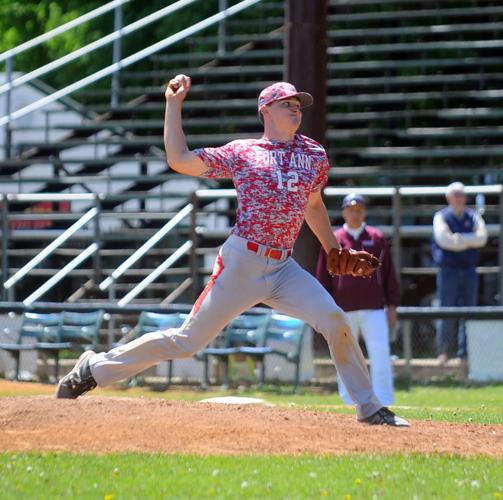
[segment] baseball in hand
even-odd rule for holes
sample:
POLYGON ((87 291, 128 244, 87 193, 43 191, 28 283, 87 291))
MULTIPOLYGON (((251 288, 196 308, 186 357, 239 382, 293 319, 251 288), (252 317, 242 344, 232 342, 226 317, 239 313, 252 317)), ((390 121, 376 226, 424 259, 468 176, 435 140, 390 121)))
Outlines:
POLYGON ((191 80, 189 76, 183 75, 177 75, 168 82, 165 95, 166 95, 166 98, 176 97, 181 100, 184 99, 191 85, 191 80))
POLYGON ((180 81, 176 79, 171 79, 168 85, 168 86, 172 91, 174 94, 180 88, 181 84, 181 82, 180 81))

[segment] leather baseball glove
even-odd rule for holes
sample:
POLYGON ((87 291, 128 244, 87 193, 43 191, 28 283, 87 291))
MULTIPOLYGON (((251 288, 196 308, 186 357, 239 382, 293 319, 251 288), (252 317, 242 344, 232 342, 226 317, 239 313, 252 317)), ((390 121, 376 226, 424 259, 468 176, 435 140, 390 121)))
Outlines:
POLYGON ((327 257, 327 270, 331 276, 342 276, 347 275, 359 277, 369 277, 375 272, 380 265, 379 259, 375 256, 365 251, 356 251, 352 249, 341 248, 343 249, 332 248, 327 257))

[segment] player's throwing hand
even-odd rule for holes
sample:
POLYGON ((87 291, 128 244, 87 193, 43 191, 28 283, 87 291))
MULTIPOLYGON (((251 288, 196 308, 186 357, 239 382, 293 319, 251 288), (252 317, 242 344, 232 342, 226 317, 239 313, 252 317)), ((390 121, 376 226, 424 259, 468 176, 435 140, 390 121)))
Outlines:
POLYGON ((179 74, 169 81, 166 85, 166 89, 165 96, 166 100, 176 99, 180 101, 180 102, 184 100, 191 86, 191 78, 183 74, 179 74))

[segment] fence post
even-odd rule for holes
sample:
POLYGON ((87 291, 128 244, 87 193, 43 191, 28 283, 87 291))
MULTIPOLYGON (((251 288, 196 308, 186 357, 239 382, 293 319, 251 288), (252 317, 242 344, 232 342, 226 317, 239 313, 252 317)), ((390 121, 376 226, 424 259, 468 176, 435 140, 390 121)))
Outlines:
MULTIPOLYGON (((111 349, 114 342, 115 317, 111 315, 108 323, 107 338, 107 344, 108 349, 111 349)), ((110 303, 116 303, 116 284, 114 279, 108 289, 108 298, 110 303)))
POLYGON ((400 282, 401 282, 401 269, 402 265, 401 260, 401 197, 400 188, 394 188, 394 192, 392 200, 392 223, 393 227, 392 246, 392 253, 396 272, 400 282))
POLYGON ((407 386, 410 387, 412 380, 412 369, 411 365, 412 353, 412 327, 413 321, 408 319, 403 321, 403 327, 402 331, 403 335, 403 353, 405 364, 405 374, 406 378, 407 386))
POLYGON ((503 306, 503 185, 500 185, 499 200, 499 238, 498 253, 499 275, 499 304, 503 306))
POLYGON ((2 204, 1 208, 2 212, 2 266, 2 300, 7 300, 7 291, 3 285, 3 284, 8 278, 8 245, 9 235, 8 212, 8 197, 4 194, 2 194, 2 204))
MULTIPOLYGON (((5 141, 4 146, 6 160, 11 158, 12 138, 11 124, 9 120, 5 125, 5 135, 4 139, 5 141)), ((12 56, 8 56, 6 60, 5 72, 6 78, 6 83, 9 84, 12 82, 12 73, 13 69, 12 56)), ((9 88, 6 93, 6 111, 5 115, 10 119, 11 111, 11 88, 9 88)))
POLYGON ((97 210, 96 216, 94 220, 94 240, 98 245, 98 251, 94 254, 93 258, 94 276, 95 283, 101 282, 102 274, 101 251, 101 219, 102 209, 101 200, 102 196, 100 194, 96 194, 95 199, 95 206, 97 210))
MULTIPOLYGON (((114 9, 114 31, 119 31, 119 37, 114 40, 113 45, 113 63, 116 64, 120 62, 121 58, 122 37, 123 19, 122 3, 114 9)), ((111 106, 114 107, 118 106, 119 102, 120 84, 120 71, 116 71, 112 74, 111 97, 111 106)))
MULTIPOLYGON (((219 21, 218 33, 218 54, 221 55, 225 54, 226 50, 226 44, 225 40, 226 34, 226 20, 225 18, 219 21)), ((219 10, 220 12, 227 9, 227 0, 219 0, 219 10)))
POLYGON ((197 241, 198 237, 197 232, 197 214, 199 207, 197 192, 191 194, 191 203, 193 207, 191 214, 191 219, 190 238, 193 244, 191 248, 189 262, 190 262, 192 282, 192 299, 194 303, 198 297, 199 279, 199 274, 197 252, 197 241))

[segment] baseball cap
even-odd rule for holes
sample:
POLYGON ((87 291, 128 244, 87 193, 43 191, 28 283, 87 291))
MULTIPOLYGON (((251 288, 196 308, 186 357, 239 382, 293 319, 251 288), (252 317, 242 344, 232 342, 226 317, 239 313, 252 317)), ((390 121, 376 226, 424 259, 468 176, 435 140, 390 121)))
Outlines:
POLYGON ((465 187, 463 183, 459 182, 454 182, 450 184, 449 184, 446 189, 446 194, 447 196, 453 193, 464 193, 465 191, 465 187))
POLYGON ((263 89, 260 94, 258 100, 258 109, 259 111, 264 107, 272 102, 294 97, 299 99, 301 107, 307 107, 313 104, 313 98, 311 94, 304 92, 298 92, 293 84, 286 82, 277 82, 263 89))
POLYGON ((365 205, 365 201, 363 196, 359 194, 354 193, 350 193, 344 197, 342 204, 342 208, 347 208, 345 207, 353 206, 358 204, 365 205))

